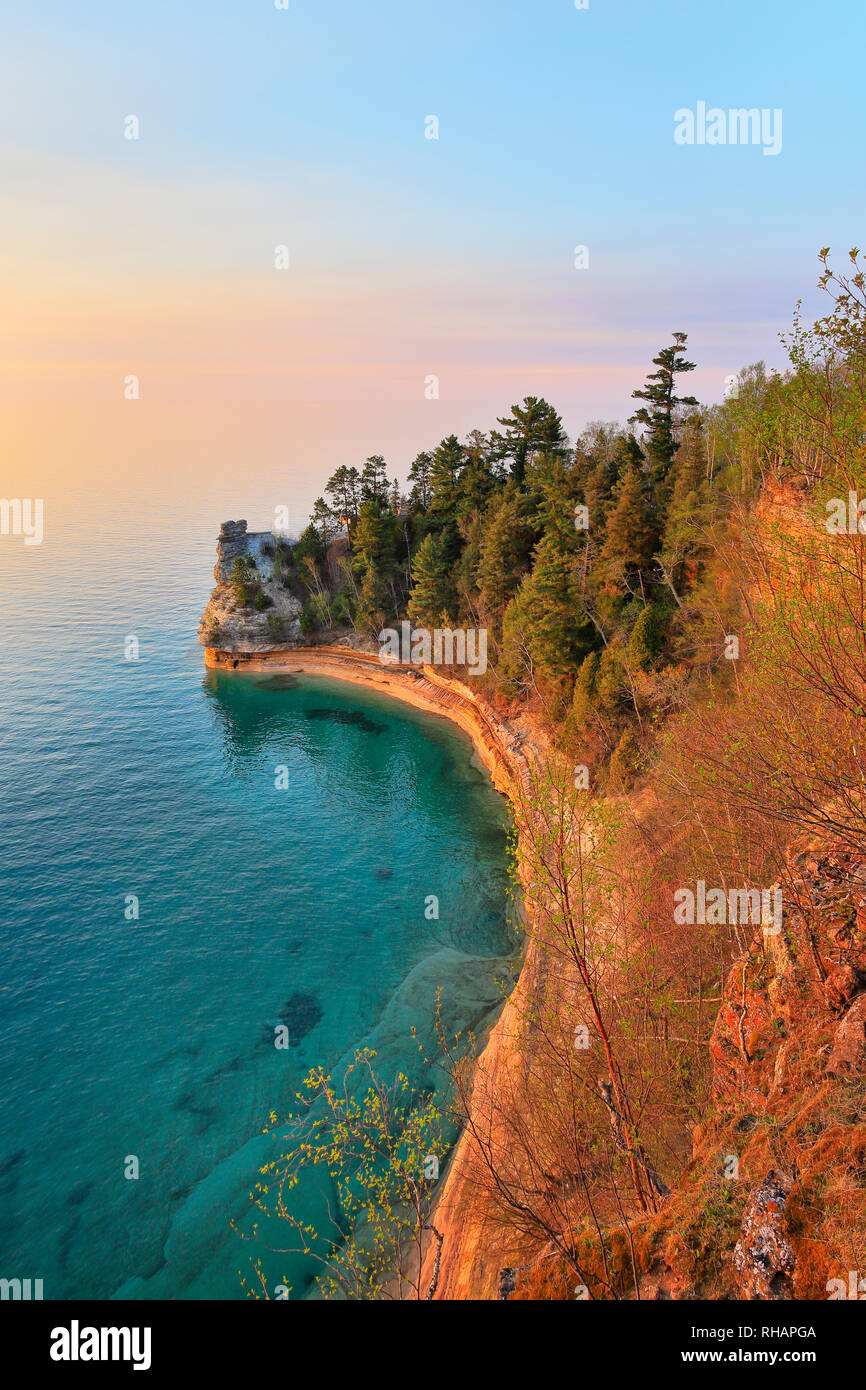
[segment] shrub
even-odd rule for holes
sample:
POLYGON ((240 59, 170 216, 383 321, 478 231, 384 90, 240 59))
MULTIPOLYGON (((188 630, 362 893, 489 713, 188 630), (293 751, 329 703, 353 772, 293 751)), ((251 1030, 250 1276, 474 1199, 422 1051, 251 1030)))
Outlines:
POLYGON ((255 571, 255 563, 250 556, 243 556, 236 559, 233 565, 231 575, 231 585, 236 602, 244 606, 248 605, 252 600, 259 586, 255 571))
POLYGON ((317 617, 316 606, 313 600, 314 596, 311 595, 304 601, 300 617, 300 625, 302 634, 306 635, 314 631, 317 626, 317 617))
POLYGON ((353 619, 352 605, 348 596, 344 591, 337 594, 332 606, 332 618, 335 625, 352 623, 353 619))

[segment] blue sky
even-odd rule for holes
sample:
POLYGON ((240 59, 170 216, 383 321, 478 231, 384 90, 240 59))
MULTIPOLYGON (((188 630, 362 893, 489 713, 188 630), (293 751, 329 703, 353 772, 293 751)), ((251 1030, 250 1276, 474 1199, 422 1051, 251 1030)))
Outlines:
POLYGON ((866 7, 851 0, 708 4, 671 0, 594 0, 581 12, 568 0, 530 3, 291 0, 288 12, 265 0, 155 0, 137 5, 95 0, 82 7, 50 2, 6 9, 0 71, 0 152, 5 240, 0 265, 24 314, 29 293, 37 307, 25 337, 34 362, 60 363, 71 340, 94 369, 87 382, 71 367, 72 395, 95 392, 113 354, 143 356, 159 396, 174 388, 158 375, 167 339, 179 345, 173 377, 219 375, 219 390, 273 403, 284 342, 286 399, 296 408, 306 398, 404 400, 417 373, 438 370, 455 406, 449 428, 468 428, 529 391, 553 394, 573 433, 589 418, 628 414, 629 392, 673 327, 689 331, 698 395, 719 398, 725 373, 759 357, 782 363, 778 340, 800 295, 816 308, 817 248, 828 243, 841 256, 863 237, 865 116, 859 71, 866 45, 866 7), (674 111, 701 101, 722 107, 782 108, 784 148, 776 159, 753 147, 680 147, 673 142, 674 111), (268 257, 283 242, 291 246, 290 283, 276 285, 268 257), (142 122, 139 141, 123 140, 122 119, 133 112, 142 122), (574 245, 590 247, 590 271, 574 271, 574 245), (345 387, 353 369, 374 374, 356 392, 345 387), (439 140, 423 138, 427 115, 440 119, 439 140))

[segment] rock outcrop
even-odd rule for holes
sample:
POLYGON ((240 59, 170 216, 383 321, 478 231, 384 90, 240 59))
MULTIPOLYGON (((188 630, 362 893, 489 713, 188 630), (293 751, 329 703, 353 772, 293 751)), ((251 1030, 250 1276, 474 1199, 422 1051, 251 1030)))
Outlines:
POLYGON ((218 584, 228 584, 231 579, 232 570, 235 560, 248 554, 250 542, 254 537, 248 533, 246 519, 237 521, 226 521, 222 523, 217 545, 217 562, 214 568, 214 577, 218 584))
POLYGON ((734 1251, 733 1262, 741 1297, 752 1300, 790 1298, 792 1294, 792 1278, 795 1267, 795 1254, 787 1232, 786 1205, 792 1186, 791 1177, 771 1170, 749 1196, 742 1220, 742 1233, 734 1251))
POLYGON ((270 533, 249 533, 245 520, 223 522, 217 545, 217 560, 214 570, 216 584, 202 617, 198 633, 199 640, 205 648, 233 657, 241 654, 264 653, 295 645, 301 640, 301 603, 275 573, 275 539, 270 533), (232 580, 235 564, 239 559, 248 562, 262 598, 259 605, 239 601, 232 580))

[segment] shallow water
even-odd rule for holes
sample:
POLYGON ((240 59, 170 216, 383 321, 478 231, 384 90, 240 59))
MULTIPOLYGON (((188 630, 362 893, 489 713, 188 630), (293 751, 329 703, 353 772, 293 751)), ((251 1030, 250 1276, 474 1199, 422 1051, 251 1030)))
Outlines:
MULTIPOLYGON (((242 1217, 258 1165, 274 1151, 261 1132, 271 1109, 283 1114, 302 1076, 313 1065, 333 1066, 364 1041, 376 1047, 382 1072, 407 1071, 418 1086, 439 1084, 441 1076, 420 1057, 409 1028, 433 1044, 433 1009, 440 984, 448 1026, 479 1025, 501 999, 507 950, 506 810, 456 727, 359 687, 315 677, 205 673, 194 632, 210 581, 216 523, 192 523, 168 509, 148 526, 71 500, 38 550, 0 540, 0 904, 0 1276, 43 1279, 45 1297, 240 1297, 239 1271, 251 1252, 229 1230, 230 1216, 242 1217), (430 893, 440 900, 440 921, 426 921, 423 904, 430 893), (139 661, 123 659, 128 635, 140 640, 139 661), (288 1026, 291 1047, 275 1049, 274 1028, 288 1026), (141 1176, 125 1178, 133 1155, 141 1176)), ((299 1268, 298 1290, 303 1293, 310 1272, 299 1268)))

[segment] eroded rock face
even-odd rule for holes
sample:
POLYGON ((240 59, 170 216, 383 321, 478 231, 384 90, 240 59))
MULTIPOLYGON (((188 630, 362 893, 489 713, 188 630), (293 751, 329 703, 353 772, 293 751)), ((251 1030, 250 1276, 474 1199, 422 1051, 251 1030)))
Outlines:
POLYGON ((214 569, 214 577, 218 584, 230 583, 232 570, 235 560, 248 553, 249 539, 246 520, 222 522, 217 547, 217 562, 214 569))
POLYGON ((723 1149, 740 1153, 742 1175, 752 1182, 733 1259, 736 1296, 754 1299, 825 1297, 826 1279, 846 1266, 842 1250, 819 1215, 826 1209, 834 1221, 834 1183, 848 1184, 856 1194, 866 1134, 862 1096, 866 1069, 866 901, 862 887, 866 874, 866 853, 854 842, 794 844, 786 854, 783 930, 774 935, 758 930, 747 952, 732 965, 711 1040, 714 1094, 719 1107, 716 1127, 723 1149), (748 1109, 756 1121, 748 1137, 724 1132, 724 1117, 748 1109), (790 1177, 768 1159, 789 1169, 790 1177))
POLYGON ((840 1076, 853 1075, 866 1072, 866 994, 861 994, 841 1020, 835 1031, 832 1049, 827 1066, 827 1072, 840 1076))
POLYGON ((792 1184, 792 1178, 772 1168, 749 1196, 742 1219, 741 1236, 734 1250, 733 1262, 741 1297, 750 1300, 787 1299, 793 1297, 794 1250, 788 1235, 786 1207, 792 1184))
POLYGON ((216 584, 199 625, 198 638, 203 646, 230 653, 245 654, 262 653, 296 645, 301 641, 300 617, 302 606, 298 599, 274 577, 273 537, 268 533, 249 533, 246 519, 222 523, 217 546, 217 562, 214 569, 216 584), (265 597, 271 602, 259 610, 252 604, 244 605, 237 601, 231 581, 235 561, 248 556, 255 562, 255 574, 265 597))
POLYGON ((855 1046, 866 987, 866 903, 860 888, 866 867, 864 854, 844 845, 799 849, 792 847, 788 854, 789 875, 783 885, 784 907, 782 930, 774 934, 758 929, 747 953, 734 963, 725 985, 724 996, 711 1039, 715 1098, 727 1103, 744 1097, 767 1098, 785 1081, 784 1053, 806 1028, 822 1017, 839 1019, 840 1044, 852 1061, 860 1054, 855 1046))

